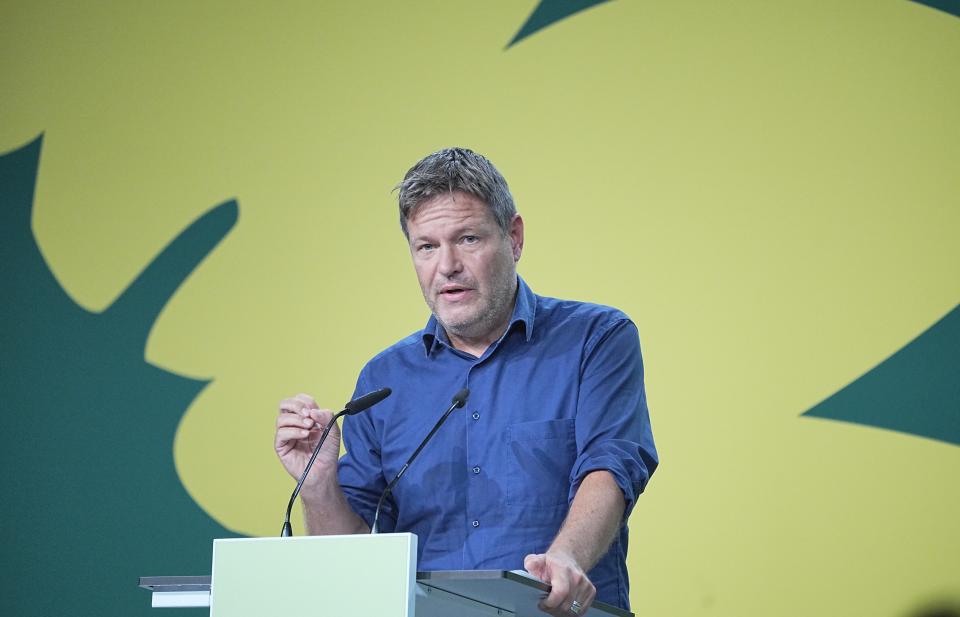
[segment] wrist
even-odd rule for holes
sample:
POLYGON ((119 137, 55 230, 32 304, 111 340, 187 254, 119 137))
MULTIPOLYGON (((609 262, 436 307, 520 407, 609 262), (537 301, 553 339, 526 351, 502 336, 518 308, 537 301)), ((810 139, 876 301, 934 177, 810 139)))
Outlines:
POLYGON ((572 548, 561 543, 552 545, 547 551, 547 555, 557 560, 577 565, 577 567, 580 567, 580 560, 577 554, 572 548))
POLYGON ((339 490, 339 485, 336 465, 323 465, 318 460, 311 472, 301 488, 300 499, 307 506, 313 506, 320 505, 329 500, 330 496, 339 490))

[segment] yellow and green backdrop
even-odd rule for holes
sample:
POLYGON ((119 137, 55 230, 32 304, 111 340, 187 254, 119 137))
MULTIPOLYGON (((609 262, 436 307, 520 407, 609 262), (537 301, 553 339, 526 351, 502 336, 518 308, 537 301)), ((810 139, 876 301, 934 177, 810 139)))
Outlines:
MULTIPOLYGON (((628 311, 641 330, 651 411, 663 463, 630 521, 633 609, 643 615, 911 615, 960 595, 960 3, 899 0, 564 1, 542 0, 367 2, 7 2, 0 5, 0 363, 2 545, 0 611, 3 615, 148 615, 148 596, 134 586, 139 575, 208 573, 211 537, 277 534, 291 485, 271 451, 276 402, 295 392, 311 392, 328 407, 344 402, 365 359, 424 323, 427 316, 396 220, 392 187, 418 157, 447 145, 465 145, 488 155, 507 176, 529 231, 520 273, 542 294, 608 303, 628 311)), ((336 565, 317 563, 315 599, 336 589, 336 565)))

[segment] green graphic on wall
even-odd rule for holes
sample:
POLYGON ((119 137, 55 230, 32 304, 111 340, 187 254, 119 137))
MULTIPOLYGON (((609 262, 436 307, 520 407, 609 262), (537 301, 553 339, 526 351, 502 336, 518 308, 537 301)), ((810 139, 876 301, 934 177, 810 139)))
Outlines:
POLYGON ((851 384, 812 408, 803 415, 850 422, 894 430, 960 445, 960 306, 958 306, 910 343, 851 384))
POLYGON ((235 535, 208 517, 184 491, 174 467, 172 450, 176 428, 186 409, 207 383, 166 372, 144 361, 144 346, 152 325, 173 293, 237 222, 238 206, 231 200, 207 212, 172 241, 103 313, 90 313, 74 303, 53 276, 31 232, 32 205, 42 141, 38 140, 0 157, 0 258, 5 296, 0 313, 0 387, 3 401, 2 430, 3 559, 0 568, 0 614, 13 617, 63 615, 152 615, 147 593, 136 588, 136 575, 209 574, 211 538, 235 535))
POLYGON ((507 46, 508 48, 537 32, 565 18, 591 7, 609 1, 607 0, 541 0, 534 10, 507 46))
POLYGON ((914 1, 956 16, 960 16, 960 0, 912 0, 914 1))
MULTIPOLYGON (((507 46, 508 48, 537 32, 559 21, 586 9, 610 0, 541 0, 534 10, 507 46)), ((960 17, 960 0, 913 0, 913 1, 942 11, 960 17)))

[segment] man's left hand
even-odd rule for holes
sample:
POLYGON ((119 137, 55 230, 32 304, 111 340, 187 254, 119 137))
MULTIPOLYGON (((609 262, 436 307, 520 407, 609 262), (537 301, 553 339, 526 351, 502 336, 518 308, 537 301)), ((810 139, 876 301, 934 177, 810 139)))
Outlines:
POLYGON ((585 615, 592 603, 596 594, 595 586, 588 578, 573 556, 562 551, 550 550, 544 554, 530 554, 524 558, 524 568, 532 575, 551 585, 551 592, 540 603, 538 608, 555 617, 567 617, 585 615))

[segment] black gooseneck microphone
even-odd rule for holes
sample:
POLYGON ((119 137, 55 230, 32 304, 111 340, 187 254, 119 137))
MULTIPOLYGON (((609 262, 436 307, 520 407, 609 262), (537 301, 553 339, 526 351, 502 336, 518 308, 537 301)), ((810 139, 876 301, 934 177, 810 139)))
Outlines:
POLYGON ((336 414, 326 426, 303 472, 300 477, 287 505, 284 521, 280 537, 289 537, 293 536, 290 521, 292 508, 305 480, 317 457, 324 442, 333 426, 339 418, 345 415, 353 415, 361 412, 381 401, 391 394, 391 388, 382 388, 357 398, 345 404, 344 409, 336 414))
POLYGON ((375 510, 373 522, 371 526, 371 534, 375 534, 379 532, 379 516, 385 500, 406 470, 437 431, 446 420, 453 410, 464 406, 469 396, 469 388, 464 388, 454 395, 451 405, 441 417, 398 472, 382 493, 375 510))

